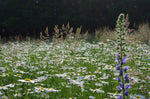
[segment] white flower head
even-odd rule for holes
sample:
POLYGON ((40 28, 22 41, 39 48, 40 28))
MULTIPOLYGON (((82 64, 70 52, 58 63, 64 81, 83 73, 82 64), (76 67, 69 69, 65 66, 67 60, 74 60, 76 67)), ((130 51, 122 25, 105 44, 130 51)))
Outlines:
POLYGON ((37 81, 42 82, 46 80, 48 78, 46 76, 41 76, 43 77, 39 77, 37 80, 37 81))
POLYGON ((91 90, 94 94, 94 92, 99 93, 104 93, 104 91, 100 89, 90 89, 90 92, 91 90))
POLYGON ((93 73, 99 74, 103 73, 99 70, 97 70, 93 73))
POLYGON ((93 96, 89 96, 89 99, 95 99, 95 97, 93 96))
POLYGON ((6 96, 2 96, 2 99, 8 99, 8 97, 6 96))
POLYGON ((104 69, 111 70, 112 68, 112 66, 110 65, 106 65, 104 69))
POLYGON ((61 90, 57 90, 52 88, 45 88, 45 91, 48 92, 59 92, 61 90))
POLYGON ((35 83, 35 80, 32 80, 28 78, 24 78, 26 79, 19 79, 18 81, 22 82, 31 83, 35 83))
POLYGON ((4 67, 0 67, 0 73, 5 72, 5 68, 4 67))

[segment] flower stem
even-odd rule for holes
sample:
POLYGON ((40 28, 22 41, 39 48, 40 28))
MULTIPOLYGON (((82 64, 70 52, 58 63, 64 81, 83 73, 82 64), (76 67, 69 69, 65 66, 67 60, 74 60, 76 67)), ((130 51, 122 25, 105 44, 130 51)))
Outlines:
MULTIPOLYGON (((122 62, 123 58, 122 60, 123 54, 122 49, 123 49, 122 36, 120 38, 121 43, 120 41, 121 45, 120 43, 120 51, 121 57, 120 61, 121 59, 120 63, 121 67, 120 65, 122 72, 123 70, 123 66, 122 62)), ((123 95, 123 99, 125 99, 125 88, 121 89, 123 90, 122 97, 123 95)), ((124 85, 125 85, 124 80, 124 73, 120 76, 122 76, 122 80, 121 80, 123 84, 124 85)))

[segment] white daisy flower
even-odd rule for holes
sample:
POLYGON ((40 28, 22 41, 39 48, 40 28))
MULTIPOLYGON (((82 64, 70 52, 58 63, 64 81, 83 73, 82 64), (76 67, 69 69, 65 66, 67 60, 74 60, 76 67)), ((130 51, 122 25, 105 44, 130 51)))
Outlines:
POLYGON ((17 74, 13 76, 17 77, 20 77, 21 79, 21 74, 17 74))
POLYGON ((57 90, 52 88, 45 88, 45 91, 48 92, 59 92, 61 90, 57 90))
POLYGON ((7 75, 7 73, 4 73, 0 74, 1 77, 6 77, 7 75))
POLYGON ((89 96, 89 99, 95 99, 95 97, 93 96, 89 96))
POLYGON ((94 94, 94 92, 99 93, 104 93, 104 91, 99 89, 90 89, 90 92, 91 90, 94 94))
POLYGON ((110 65, 106 65, 104 69, 111 70, 112 68, 112 66, 110 65))
POLYGON ((103 81, 100 82, 103 84, 109 84, 109 82, 103 81))
POLYGON ((42 82, 46 80, 48 78, 44 76, 41 77, 40 76, 37 80, 37 81, 42 82))
POLYGON ((42 97, 47 99, 48 98, 49 99, 50 98, 48 94, 44 93, 42 93, 42 97))
POLYGON ((2 99, 8 99, 8 97, 6 96, 2 96, 2 99))
POLYGON ((99 74, 103 73, 99 70, 97 70, 93 73, 99 74))
POLYGON ((65 74, 56 74, 57 77, 62 77, 63 78, 67 77, 67 73, 63 73, 65 74))
POLYGON ((78 99, 75 97, 71 97, 68 99, 78 99))
POLYGON ((0 67, 0 73, 5 72, 5 68, 4 67, 0 67))
POLYGON ((89 74, 91 75, 87 75, 83 78, 85 79, 90 80, 95 80, 96 76, 93 74, 89 74))
POLYGON ((102 84, 100 83, 95 83, 96 86, 102 86, 102 84))
POLYGON ((19 79, 18 81, 22 82, 31 83, 35 83, 35 80, 32 80, 28 78, 24 78, 26 79, 19 79))

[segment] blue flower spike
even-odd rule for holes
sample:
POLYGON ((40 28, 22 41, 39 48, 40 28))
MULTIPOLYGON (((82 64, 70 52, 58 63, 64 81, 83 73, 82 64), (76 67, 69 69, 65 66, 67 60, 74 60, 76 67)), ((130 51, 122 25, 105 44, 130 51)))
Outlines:
POLYGON ((126 64, 127 58, 126 56, 125 56, 122 61, 122 64, 126 64))
POLYGON ((118 95, 118 99, 124 99, 119 95, 118 95))
POLYGON ((129 66, 126 66, 124 69, 125 73, 129 68, 129 66))
POLYGON ((116 65, 116 69, 119 70, 120 70, 120 66, 116 65))
POLYGON ((125 93, 126 97, 127 96, 129 95, 129 91, 127 90, 125 93))

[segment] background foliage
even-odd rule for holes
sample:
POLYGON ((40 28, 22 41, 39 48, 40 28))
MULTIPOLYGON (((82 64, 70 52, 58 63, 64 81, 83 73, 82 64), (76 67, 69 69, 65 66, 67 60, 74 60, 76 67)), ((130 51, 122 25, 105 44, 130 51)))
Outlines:
POLYGON ((136 26, 141 23, 148 21, 150 24, 150 10, 149 12, 150 6, 150 1, 148 0, 0 0, 0 28, 1 26, 0 32, 2 36, 14 35, 19 34, 31 36, 38 36, 40 32, 44 30, 46 26, 50 27, 50 33, 54 32, 53 31, 54 25, 58 25, 59 26, 63 24, 67 24, 68 20, 70 22, 73 27, 77 27, 81 25, 82 25, 83 30, 86 30, 93 31, 98 28, 104 27, 105 26, 109 27, 113 29, 115 27, 117 16, 121 13, 129 14, 130 18, 131 26, 132 28, 135 22, 136 26), (5 31, 2 29, 5 28, 5 31))

